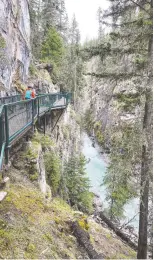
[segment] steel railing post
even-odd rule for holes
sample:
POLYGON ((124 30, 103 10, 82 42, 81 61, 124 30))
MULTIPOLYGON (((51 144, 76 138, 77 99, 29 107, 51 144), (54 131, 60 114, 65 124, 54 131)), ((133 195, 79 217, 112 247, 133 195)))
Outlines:
POLYGON ((32 104, 31 102, 32 108, 32 127, 34 131, 34 120, 35 114, 34 116, 35 112, 35 108, 34 99, 31 100, 32 104))
POLYGON ((38 117, 39 120, 40 108, 40 101, 39 97, 37 98, 38 104, 37 110, 39 111, 37 111, 38 117))
POLYGON ((3 113, 2 111, 0 118, 0 127, 1 131, 0 132, 0 151, 1 151, 4 140, 4 130, 3 117, 3 113))
POLYGON ((8 112, 8 108, 6 104, 5 107, 5 130, 6 142, 5 157, 6 164, 8 164, 9 158, 9 127, 8 112))

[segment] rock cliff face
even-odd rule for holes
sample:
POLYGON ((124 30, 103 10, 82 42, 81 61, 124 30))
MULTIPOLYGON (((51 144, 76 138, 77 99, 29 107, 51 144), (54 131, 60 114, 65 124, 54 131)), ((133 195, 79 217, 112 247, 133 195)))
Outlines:
MULTIPOLYGON (((129 78, 123 77, 117 79, 111 73, 119 73, 118 68, 114 68, 109 61, 105 60, 104 64, 98 56, 91 59, 86 65, 86 75, 85 77, 87 85, 84 96, 85 100, 83 103, 84 105, 84 110, 91 108, 91 112, 99 130, 103 134, 102 138, 107 144, 109 140, 109 134, 111 138, 111 129, 114 129, 115 132, 118 132, 121 127, 126 126, 124 127, 130 126, 139 118, 143 118, 144 98, 140 93, 141 89, 143 90, 146 83, 146 78, 141 77, 137 76, 133 76, 129 78), (104 77, 105 73, 110 73, 112 77, 104 77)), ((121 71, 127 71, 127 67, 133 71, 133 64, 122 62, 118 65, 122 67, 121 71)), ((133 73, 130 70, 129 73, 133 73)), ((129 57, 126 58, 129 60, 129 57)), ((142 71, 139 72, 142 74, 142 71)), ((91 133, 92 135, 92 128, 91 133)))
POLYGON ((49 125, 47 127, 47 132, 56 143, 57 150, 59 155, 60 155, 62 161, 65 160, 67 161, 69 157, 76 154, 80 154, 81 150, 81 130, 80 126, 77 122, 77 115, 70 105, 69 105, 65 111, 61 114, 62 113, 58 111, 53 112, 51 116, 51 125, 49 121, 49 125), (59 119, 57 123, 57 121, 58 117, 59 119))
POLYGON ((30 60, 30 21, 28 5, 28 0, 0 0, 0 15, 1 19, 0 24, 0 57, 1 61, 0 68, 0 90, 3 92, 10 91, 11 86, 15 85, 17 81, 24 82, 26 81, 28 75, 28 71, 30 60))

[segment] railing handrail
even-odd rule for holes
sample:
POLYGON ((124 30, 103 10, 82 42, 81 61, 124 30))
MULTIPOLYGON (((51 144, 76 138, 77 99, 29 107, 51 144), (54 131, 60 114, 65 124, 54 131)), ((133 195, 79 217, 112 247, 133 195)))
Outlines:
POLYGON ((12 95, 8 96, 0 97, 0 101, 2 99, 12 98, 11 97, 23 96, 20 94, 16 94, 18 95, 12 95))
POLYGON ((56 93, 52 93, 54 94, 49 93, 47 94, 43 94, 39 95, 34 98, 33 98, 26 100, 25 99, 18 101, 5 104, 1 105, 4 106, 10 106, 18 104, 24 103, 28 102, 26 103, 31 102, 33 101, 31 100, 35 100, 39 98, 40 97, 56 96, 57 95, 64 96, 66 94, 67 95, 70 93, 66 93, 64 94, 60 92, 56 93))
POLYGON ((33 99, 23 100, 18 101, 5 104, 2 106, 9 106, 7 107, 11 106, 23 103, 24 105, 24 103, 33 102, 31 101, 37 98, 31 98, 33 99))

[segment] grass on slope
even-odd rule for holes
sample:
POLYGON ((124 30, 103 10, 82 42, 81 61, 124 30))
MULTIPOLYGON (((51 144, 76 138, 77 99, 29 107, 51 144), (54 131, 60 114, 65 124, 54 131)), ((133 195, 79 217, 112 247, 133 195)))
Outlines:
MULTIPOLYGON (((54 198, 51 202, 47 202, 43 197, 38 188, 25 175, 18 170, 11 168, 7 174, 11 180, 11 184, 7 196, 0 204, 0 258, 3 259, 60 259, 77 259, 81 258, 84 259, 88 258, 86 252, 79 246, 68 225, 68 221, 78 219, 82 227, 82 217, 65 203, 64 201, 59 198, 54 198)), ((117 236, 107 229, 98 224, 90 217, 88 220, 88 230, 92 244, 97 251, 103 254, 106 259, 127 258, 129 259, 136 258, 135 252, 122 242, 117 236)))

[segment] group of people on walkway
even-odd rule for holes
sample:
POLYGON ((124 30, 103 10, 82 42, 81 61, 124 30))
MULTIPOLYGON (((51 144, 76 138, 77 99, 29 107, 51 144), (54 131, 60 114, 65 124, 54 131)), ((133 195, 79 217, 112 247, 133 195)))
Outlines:
POLYGON ((35 89, 31 86, 28 86, 28 87, 24 93, 23 98, 23 99, 28 100, 36 97, 36 93, 35 89))

